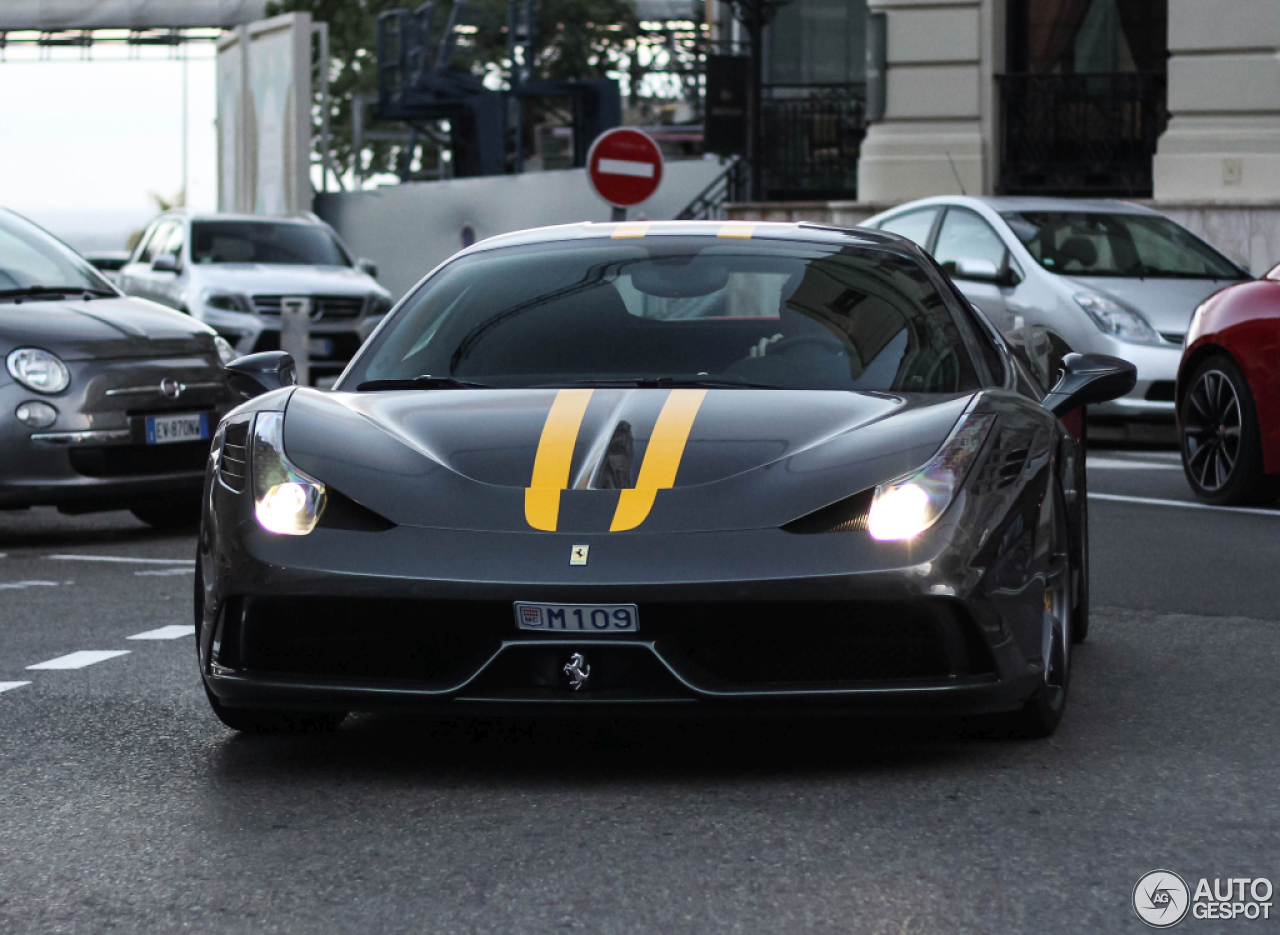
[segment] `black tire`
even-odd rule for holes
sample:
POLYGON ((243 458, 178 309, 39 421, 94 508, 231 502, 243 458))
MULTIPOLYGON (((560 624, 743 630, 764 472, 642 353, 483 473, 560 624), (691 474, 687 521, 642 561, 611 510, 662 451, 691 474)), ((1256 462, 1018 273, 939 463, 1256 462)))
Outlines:
POLYGON ((1074 575, 1076 580, 1075 593, 1076 597, 1071 624, 1072 641, 1077 644, 1084 642, 1088 637, 1090 622, 1090 570, 1089 559, 1087 478, 1085 483, 1076 489, 1080 512, 1079 524, 1074 551, 1075 555, 1074 575))
POLYGON ((1054 521, 1053 569, 1045 591, 1045 624, 1048 631, 1049 648, 1042 682, 1020 711, 1008 717, 1007 725, 1012 736, 1026 738, 1048 737, 1057 729, 1066 707, 1071 673, 1071 647, 1074 642, 1072 586, 1074 569, 1073 552, 1068 534, 1064 501, 1060 493, 1054 497, 1055 516, 1054 521))
POLYGON ((1193 491, 1199 499, 1217 505, 1233 505, 1271 502, 1280 494, 1280 479, 1264 472, 1260 429, 1252 393, 1242 372, 1232 358, 1225 354, 1215 354, 1199 364, 1192 373, 1179 407, 1179 440, 1184 472, 1193 491))
POLYGON ((156 529, 184 529, 198 525, 201 518, 201 499, 196 495, 190 502, 184 501, 172 503, 138 505, 130 508, 130 512, 139 520, 156 529))

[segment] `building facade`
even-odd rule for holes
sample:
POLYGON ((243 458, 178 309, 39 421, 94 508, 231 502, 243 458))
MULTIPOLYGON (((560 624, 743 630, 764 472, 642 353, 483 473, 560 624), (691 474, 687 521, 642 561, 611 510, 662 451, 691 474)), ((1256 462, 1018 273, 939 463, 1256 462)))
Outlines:
POLYGON ((868 67, 884 76, 883 111, 861 121, 855 177, 846 182, 842 199, 827 187, 826 199, 791 199, 734 210, 736 215, 803 216, 839 223, 854 221, 881 206, 935 194, 1035 194, 1112 197, 1149 201, 1191 226, 1257 272, 1280 260, 1280 0, 864 0, 797 0, 780 11, 771 40, 768 78, 805 74, 806 60, 838 45, 846 62, 864 50, 864 65, 845 68, 845 87, 865 90, 868 67), (868 23, 879 18, 885 41, 882 60, 866 56, 868 23), (832 7, 860 20, 836 43, 832 7))

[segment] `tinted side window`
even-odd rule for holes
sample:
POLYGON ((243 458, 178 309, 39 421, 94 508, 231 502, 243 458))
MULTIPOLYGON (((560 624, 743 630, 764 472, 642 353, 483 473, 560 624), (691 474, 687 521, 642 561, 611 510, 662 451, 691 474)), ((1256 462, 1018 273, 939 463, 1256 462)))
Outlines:
POLYGON ((956 261, 962 259, 972 259, 989 260, 999 269, 1003 264, 1006 247, 991 226, 976 213, 964 209, 950 208, 943 220, 934 252, 935 259, 950 274, 954 274, 956 261))
POLYGON ((927 247, 928 238, 940 208, 925 208, 896 216, 880 224, 880 229, 906 237, 922 247, 927 247))

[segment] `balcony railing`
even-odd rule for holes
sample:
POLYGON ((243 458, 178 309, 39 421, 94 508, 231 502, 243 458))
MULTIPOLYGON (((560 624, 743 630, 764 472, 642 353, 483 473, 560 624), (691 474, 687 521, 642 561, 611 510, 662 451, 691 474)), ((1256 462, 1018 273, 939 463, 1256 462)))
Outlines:
POLYGON ((763 105, 762 200, 841 200, 856 198, 857 166, 861 143, 866 131, 865 112, 865 87, 860 84, 838 85, 774 85, 765 87, 763 105))
POLYGON ((1005 194, 1084 195, 1134 197, 1152 196, 1152 160, 1158 138, 1167 121, 1165 76, 1160 73, 1122 73, 1038 75, 997 75, 1002 115, 1000 189, 1005 194))

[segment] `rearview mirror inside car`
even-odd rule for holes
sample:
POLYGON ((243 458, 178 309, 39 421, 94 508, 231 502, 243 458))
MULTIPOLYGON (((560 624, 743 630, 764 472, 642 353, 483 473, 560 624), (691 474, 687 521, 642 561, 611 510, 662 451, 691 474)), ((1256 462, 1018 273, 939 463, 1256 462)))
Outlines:
POLYGON ((1110 401, 1131 392, 1136 384, 1136 366, 1128 361, 1104 355, 1070 353, 1061 358, 1062 373, 1057 383, 1042 402, 1045 407, 1060 416, 1086 405, 1110 401))
POLYGON ((228 382, 232 389, 246 399, 280 388, 297 384, 297 369, 293 356, 282 351, 266 351, 239 358, 227 364, 228 382))
POLYGON ((177 258, 170 254, 160 254, 154 258, 151 265, 151 269, 156 272, 171 272, 176 273, 178 269, 177 258))

